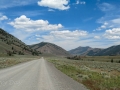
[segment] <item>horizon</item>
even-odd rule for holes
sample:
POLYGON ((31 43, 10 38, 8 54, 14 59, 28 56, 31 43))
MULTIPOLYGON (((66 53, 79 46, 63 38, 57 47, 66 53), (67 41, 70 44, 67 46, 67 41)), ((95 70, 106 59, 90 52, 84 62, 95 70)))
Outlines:
POLYGON ((114 0, 116 1, 110 0, 91 0, 93 1, 87 0, 49 0, 50 2, 46 0, 25 0, 27 1, 15 0, 10 1, 6 0, 1 0, 0 3, 0 28, 1 28, 19 39, 28 45, 36 44, 42 42, 46 42, 53 43, 63 48, 68 51, 69 50, 74 49, 80 46, 84 47, 88 46, 94 48, 107 48, 114 45, 118 45, 120 44, 119 39, 120 41, 120 5, 119 7, 120 1, 118 0, 114 0))
MULTIPOLYGON (((94 48, 94 47, 90 47, 90 46, 79 46, 69 50, 67 50, 66 49, 54 43, 50 43, 50 42, 44 42, 43 40, 42 42, 36 43, 35 44, 30 44, 30 45, 27 44, 25 43, 26 45, 31 46, 31 45, 36 45, 41 43, 49 43, 49 44, 54 44, 54 45, 57 45, 59 47, 63 48, 64 50, 66 50, 66 51, 70 51, 78 48, 77 48, 82 47, 82 48, 89 47, 89 48, 93 48, 93 49, 106 49, 112 47, 111 45, 110 47, 106 47, 106 48, 98 48, 98 47, 96 47, 94 48)), ((118 45, 113 45, 113 46, 118 46, 118 45)), ((1 29, 3 30, 2 28, 0 28, 1 29)), ((15 36, 13 35, 16 38, 15 36)), ((4 30, 5 31, 5 30, 4 30)), ((8 32, 7 33, 8 33, 8 32)), ((23 42, 24 43, 24 42, 23 42)))

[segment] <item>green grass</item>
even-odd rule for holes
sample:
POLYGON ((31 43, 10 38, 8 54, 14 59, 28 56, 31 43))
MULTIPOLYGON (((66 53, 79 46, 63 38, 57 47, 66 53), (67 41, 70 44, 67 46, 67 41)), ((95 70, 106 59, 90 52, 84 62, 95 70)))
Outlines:
MULTIPOLYGON (((91 90, 120 90, 120 73, 119 68, 120 70, 120 64, 118 63, 103 62, 99 61, 101 62, 95 61, 83 61, 69 60, 62 58, 55 58, 51 57, 53 58, 48 58, 46 59, 53 63, 56 67, 57 68, 64 73, 75 80, 81 83, 82 83, 91 90), (118 73, 115 75, 111 73, 113 72, 115 71, 118 73), (98 70, 99 68, 99 72, 98 70)), ((100 58, 102 59, 103 57, 99 57, 100 60, 100 58)))

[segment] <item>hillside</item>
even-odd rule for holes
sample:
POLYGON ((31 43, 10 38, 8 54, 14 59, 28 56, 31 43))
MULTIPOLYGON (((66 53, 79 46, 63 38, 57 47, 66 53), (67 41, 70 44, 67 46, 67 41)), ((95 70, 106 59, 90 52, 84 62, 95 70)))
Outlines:
POLYGON ((94 50, 90 50, 87 54, 87 55, 92 56, 107 56, 105 55, 113 56, 120 55, 120 45, 115 45, 117 46, 112 46, 108 48, 100 50, 99 49, 96 53, 94 50))
POLYGON ((97 48, 85 47, 79 47, 75 49, 69 51, 71 54, 76 55, 82 55, 95 56, 113 56, 120 55, 120 45, 115 45, 117 46, 112 46, 108 48, 104 49, 97 48))
POLYGON ((67 51, 60 47, 54 44, 46 42, 40 42, 42 43, 31 45, 30 46, 31 48, 36 50, 37 51, 38 51, 44 54, 50 54, 60 56, 69 56, 70 55, 67 51))
POLYGON ((92 48, 87 46, 88 47, 81 47, 80 45, 80 47, 70 50, 69 53, 73 55, 81 55, 88 52, 90 50, 92 50, 92 48))
POLYGON ((0 56, 5 55, 9 55, 10 56, 14 54, 22 55, 27 54, 31 54, 29 55, 36 53, 35 51, 31 49, 24 43, 23 42, 12 35, 8 33, 7 32, 0 28, 0 56))

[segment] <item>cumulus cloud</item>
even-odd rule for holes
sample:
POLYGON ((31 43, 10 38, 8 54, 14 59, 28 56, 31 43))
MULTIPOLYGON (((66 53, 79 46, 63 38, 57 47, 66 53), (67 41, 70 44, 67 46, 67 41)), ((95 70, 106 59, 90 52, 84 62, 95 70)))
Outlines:
POLYGON ((8 18, 7 16, 0 16, 0 21, 5 20, 9 19, 8 18))
POLYGON ((36 35, 35 34, 36 38, 40 38, 41 39, 42 38, 44 40, 51 40, 55 41, 53 40, 58 41, 71 40, 77 40, 83 37, 88 35, 88 32, 87 31, 79 30, 69 31, 71 30, 64 30, 60 31, 51 31, 49 34, 45 35, 47 34, 43 35, 36 35))
POLYGON ((56 37, 54 38, 63 39, 77 39, 81 37, 85 36, 89 33, 87 31, 79 30, 72 31, 66 30, 62 30, 64 31, 54 31, 50 32, 50 35, 56 37))
POLYGON ((86 44, 81 42, 85 41, 81 39, 85 38, 89 36, 87 31, 81 30, 76 30, 72 31, 68 30, 63 30, 61 31, 51 31, 50 33, 42 35, 36 35, 36 40, 37 38, 38 42, 42 42, 42 41, 54 43, 66 49, 76 48, 77 47, 82 44, 82 45, 86 44), (76 43, 77 40, 77 44, 73 44, 76 43))
POLYGON ((69 9, 71 7, 67 4, 69 4, 69 0, 40 0, 42 1, 38 1, 38 5, 41 6, 52 8, 54 9, 65 10, 69 9))
POLYGON ((103 25, 102 25, 95 30, 101 31, 100 30, 108 28, 109 25, 108 22, 104 22, 103 25))
POLYGON ((120 28, 115 28, 107 30, 106 29, 104 36, 108 39, 120 39, 120 28))
POLYGON ((29 18, 28 18, 24 15, 21 16, 17 18, 13 21, 9 23, 9 24, 13 26, 14 28, 23 30, 28 31, 34 31, 47 30, 57 30, 63 27, 61 24, 48 24, 50 23, 46 20, 32 20, 29 18))
POLYGON ((108 42, 105 41, 101 39, 103 38, 99 37, 103 35, 96 33, 98 34, 94 33, 90 33, 86 31, 82 30, 76 30, 72 31, 68 30, 63 30, 61 31, 52 31, 49 33, 44 35, 40 35, 40 34, 36 36, 36 40, 37 38, 38 42, 42 42, 42 41, 54 43, 66 49, 67 50, 69 50, 75 48, 79 46, 90 46, 94 48, 98 48, 99 45, 99 48, 108 47, 108 42), (93 37, 94 35, 95 37, 95 38, 93 37), (105 44, 107 43, 107 45, 105 44))

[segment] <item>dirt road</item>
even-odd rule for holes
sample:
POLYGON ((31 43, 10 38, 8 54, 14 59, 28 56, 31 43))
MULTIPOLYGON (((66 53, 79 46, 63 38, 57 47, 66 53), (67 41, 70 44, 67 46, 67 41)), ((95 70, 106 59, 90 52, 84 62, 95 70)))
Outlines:
POLYGON ((87 90, 84 86, 73 80, 64 74, 62 73, 53 66, 53 65, 42 58, 38 60, 35 60, 18 65, 8 68, 0 70, 0 90, 87 90))

